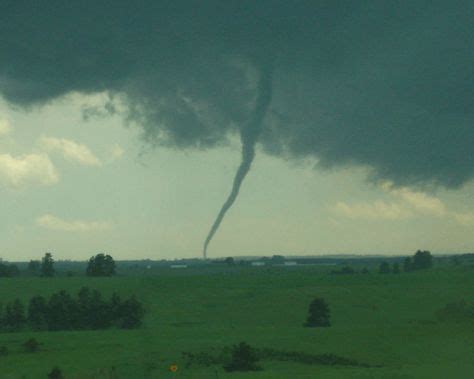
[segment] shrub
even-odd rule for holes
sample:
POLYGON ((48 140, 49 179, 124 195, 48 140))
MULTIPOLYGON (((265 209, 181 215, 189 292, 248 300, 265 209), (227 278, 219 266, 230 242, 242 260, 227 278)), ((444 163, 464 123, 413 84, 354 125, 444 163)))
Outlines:
POLYGON ((61 370, 57 367, 54 367, 48 375, 48 378, 51 379, 64 379, 64 377, 61 370))
POLYGON ((7 347, 5 346, 0 346, 0 356, 5 356, 9 354, 9 351, 7 347))
POLYGON ((32 338, 29 339, 23 343, 23 347, 25 351, 25 352, 32 353, 36 352, 39 350, 40 344, 36 339, 32 338))
POLYGON ((325 300, 321 298, 315 298, 311 303, 309 307, 309 314, 306 322, 303 326, 310 327, 330 327, 330 322, 329 318, 330 316, 330 312, 329 307, 325 300))
POLYGON ((262 369, 257 365, 259 359, 257 354, 255 350, 248 344, 242 341, 241 343, 232 347, 231 354, 231 361, 223 367, 227 372, 237 371, 254 371, 262 369))

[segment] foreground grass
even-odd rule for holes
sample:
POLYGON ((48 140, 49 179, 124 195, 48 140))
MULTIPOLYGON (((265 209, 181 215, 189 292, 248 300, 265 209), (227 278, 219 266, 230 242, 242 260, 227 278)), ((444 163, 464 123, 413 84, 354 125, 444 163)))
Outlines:
POLYGON ((125 296, 136 294, 148 309, 143 327, 136 330, 120 330, 65 332, 29 332, 0 334, 0 345, 7 346, 10 352, 8 356, 0 357, 0 378, 44 378, 54 365, 60 366, 66 378, 108 378, 113 366, 118 378, 308 378, 320 377, 329 378, 355 377, 360 378, 458 378, 471 377, 474 372, 474 325, 473 321, 461 323, 438 322, 434 312, 449 302, 474 299, 474 269, 442 269, 398 275, 329 275, 319 267, 291 268, 237 268, 227 270, 175 271, 162 269, 148 276, 129 276, 110 278, 23 278, 1 279, 0 293, 3 303, 18 296, 26 302, 34 294, 48 295, 60 289, 76 292, 83 285, 99 289, 108 297, 114 290, 125 296), (275 361, 262 361, 263 372, 226 374, 221 367, 184 367, 180 352, 210 351, 234 344, 244 340, 255 347, 320 354, 331 353, 375 366, 371 368, 327 366, 275 361), (330 304, 332 327, 323 329, 302 328, 309 303, 315 296, 324 297, 330 304), (38 353, 24 353, 20 345, 32 336, 43 344, 38 353), (169 372, 167 367, 176 362, 180 368, 176 374, 169 372))

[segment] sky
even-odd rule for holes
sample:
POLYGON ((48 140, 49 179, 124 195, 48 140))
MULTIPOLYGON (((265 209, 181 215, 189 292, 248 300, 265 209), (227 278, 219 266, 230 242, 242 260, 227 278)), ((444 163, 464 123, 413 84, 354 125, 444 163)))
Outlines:
POLYGON ((248 164, 237 196, 209 244, 208 256, 360 254, 410 254, 421 248, 440 254, 474 251, 474 155, 472 149, 474 138, 474 6, 468 1, 360 2, 298 2, 291 7, 284 1, 236 2, 127 2, 95 2, 88 5, 59 4, 38 8, 35 2, 7 2, 0 21, 0 109, 0 258, 14 261, 38 258, 50 250, 57 259, 84 259, 103 251, 119 259, 164 259, 201 257, 204 241, 232 187, 239 167, 248 164))

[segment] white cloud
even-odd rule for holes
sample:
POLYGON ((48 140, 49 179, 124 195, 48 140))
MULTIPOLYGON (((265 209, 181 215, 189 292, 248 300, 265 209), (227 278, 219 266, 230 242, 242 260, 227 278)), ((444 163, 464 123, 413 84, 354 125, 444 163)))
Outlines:
POLYGON ((409 189, 405 187, 399 188, 392 188, 391 184, 386 184, 382 187, 386 190, 391 194, 399 198, 412 207, 417 211, 421 213, 428 214, 440 217, 444 216, 448 213, 445 204, 438 198, 427 194, 423 192, 416 192, 409 189))
POLYGON ((2 137, 8 135, 11 131, 12 128, 8 120, 4 119, 0 119, 0 137, 2 137))
POLYGON ((101 221, 64 220, 51 214, 47 214, 40 217, 36 220, 37 225, 48 229, 60 231, 73 232, 79 232, 102 231, 109 230, 113 227, 109 222, 101 221))
POLYGON ((43 137, 39 139, 40 146, 41 146, 48 151, 57 151, 63 154, 64 158, 71 161, 84 165, 93 166, 100 166, 101 164, 100 160, 95 156, 87 146, 83 145, 71 140, 66 139, 62 139, 50 137, 43 137))
POLYGON ((464 226, 474 226, 474 213, 470 212, 471 213, 459 213, 453 212, 452 215, 455 221, 464 226))
POLYGON ((372 203, 360 203, 349 205, 343 202, 339 202, 333 207, 333 211, 345 217, 353 219, 390 220, 403 219, 416 216, 433 216, 440 219, 453 220, 463 226, 470 226, 474 225, 474 213, 470 212, 462 213, 449 210, 442 200, 436 197, 423 192, 413 191, 405 187, 399 188, 395 188, 391 182, 382 183, 382 189, 398 200, 395 202, 386 202, 378 200, 372 203))
POLYGON ((373 203, 360 203, 349 205, 344 202, 339 202, 335 205, 334 210, 335 212, 352 219, 361 219, 378 220, 376 219, 393 220, 405 219, 412 216, 411 211, 395 203, 389 203, 378 200, 373 203))
POLYGON ((110 157, 110 161, 112 162, 117 160, 121 158, 124 154, 125 151, 120 145, 116 144, 112 146, 111 146, 109 150, 110 157))
POLYGON ((47 155, 43 154, 29 154, 15 158, 9 154, 0 154, 0 183, 7 186, 16 188, 23 187, 30 185, 51 185, 57 183, 59 179, 59 174, 47 155))

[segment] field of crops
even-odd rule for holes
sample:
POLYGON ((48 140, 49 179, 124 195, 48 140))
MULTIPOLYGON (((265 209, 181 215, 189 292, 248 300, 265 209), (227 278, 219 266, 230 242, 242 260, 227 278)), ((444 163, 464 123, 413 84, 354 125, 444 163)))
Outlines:
POLYGON ((466 267, 438 268, 419 272, 383 275, 378 273, 343 275, 331 275, 323 267, 268 268, 232 267, 225 269, 161 269, 141 275, 126 275, 109 278, 67 277, 49 278, 1 278, 0 292, 3 303, 19 296, 25 304, 35 294, 48 295, 61 289, 75 293, 84 285, 98 289, 106 296, 116 291, 125 297, 134 293, 147 309, 142 328, 131 330, 80 331, 68 332, 21 332, 0 334, 0 346, 7 347, 9 354, 0 357, 0 378, 46 378, 53 366, 58 366, 66 378, 328 378, 470 378, 474 373, 474 319, 440 321, 436 316, 436 311, 451 302, 474 299, 474 269, 466 267), (213 354, 244 340, 254 348, 311 354, 333 354, 360 362, 359 366, 312 364, 289 360, 261 360, 262 371, 243 373, 227 373, 219 364, 207 366, 194 363, 187 367, 183 352, 213 354), (327 328, 303 328, 310 301, 316 296, 324 298, 330 306, 332 327, 327 328), (33 337, 41 343, 40 350, 34 353, 23 352, 23 341, 33 337), (178 370, 171 373, 169 366, 176 363, 178 370))

